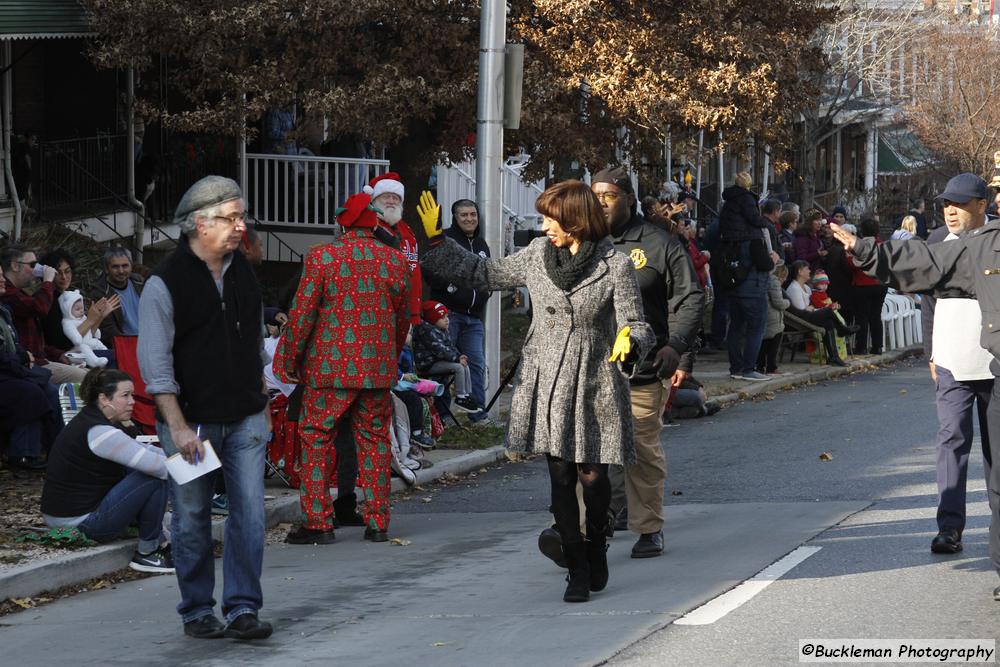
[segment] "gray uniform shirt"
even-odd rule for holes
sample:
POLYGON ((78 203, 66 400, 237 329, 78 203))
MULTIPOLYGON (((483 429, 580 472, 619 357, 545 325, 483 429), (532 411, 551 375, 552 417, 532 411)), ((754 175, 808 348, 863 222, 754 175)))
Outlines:
MULTIPOLYGON (((928 245, 921 240, 890 241, 877 246, 872 239, 858 239, 852 252, 857 259, 856 264, 868 274, 901 291, 926 293, 938 289, 952 288, 977 297, 982 315, 980 344, 992 354, 995 360, 1000 358, 1000 221, 993 220, 982 227, 964 234, 953 242, 928 245)), ((991 366, 996 376, 1000 367, 996 361, 991 366)))

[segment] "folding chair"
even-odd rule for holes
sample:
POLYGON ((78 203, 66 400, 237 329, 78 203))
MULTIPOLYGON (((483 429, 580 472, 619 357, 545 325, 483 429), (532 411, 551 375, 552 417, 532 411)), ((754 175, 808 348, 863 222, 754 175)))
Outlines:
POLYGON ((134 395, 135 401, 132 418, 141 428, 146 435, 155 435, 156 411, 155 404, 151 396, 147 391, 142 377, 137 358, 137 336, 129 336, 119 335, 114 338, 114 348, 119 369, 128 374, 132 379, 134 386, 134 395))
POLYGON ((450 391, 451 387, 455 382, 454 373, 448 373, 443 375, 427 375, 426 379, 432 380, 441 384, 444 388, 442 395, 434 397, 434 404, 443 423, 446 417, 451 419, 454 424, 460 428, 465 428, 457 419, 451 410, 450 406, 452 401, 450 391))
POLYGON ((794 362, 794 357, 798 347, 809 341, 815 341, 821 349, 824 332, 822 327, 812 324, 787 311, 784 315, 785 326, 779 351, 779 362, 783 361, 785 350, 790 351, 789 362, 794 362))
POLYGON ((83 406, 83 404, 78 394, 80 385, 72 383, 66 383, 58 385, 59 402, 64 423, 67 424, 79 413, 83 406))

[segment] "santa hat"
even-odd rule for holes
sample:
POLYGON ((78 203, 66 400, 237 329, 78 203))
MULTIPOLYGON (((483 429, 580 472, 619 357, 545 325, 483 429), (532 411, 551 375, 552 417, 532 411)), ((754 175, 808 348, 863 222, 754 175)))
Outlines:
POLYGON ((425 301, 422 306, 422 311, 423 319, 433 326, 443 317, 447 317, 449 312, 447 307, 443 304, 437 301, 425 301))
POLYGON ((372 179, 367 186, 363 187, 364 192, 370 195, 372 200, 385 193, 393 193, 398 195, 403 200, 405 190, 398 173, 394 172, 388 172, 372 179))
POLYGON ((345 203, 343 207, 338 209, 336 215, 338 223, 347 228, 374 228, 377 224, 376 212, 370 206, 371 198, 369 194, 363 193, 353 194, 345 203))
POLYGON ((822 270, 816 270, 811 280, 811 285, 816 286, 823 284, 829 284, 829 278, 826 272, 822 270))

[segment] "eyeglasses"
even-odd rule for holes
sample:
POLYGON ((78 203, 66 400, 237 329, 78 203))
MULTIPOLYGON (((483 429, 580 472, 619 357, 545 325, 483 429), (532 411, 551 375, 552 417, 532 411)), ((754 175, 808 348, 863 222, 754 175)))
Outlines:
POLYGON ((16 260, 15 259, 12 263, 20 264, 22 265, 26 265, 32 268, 34 268, 39 262, 35 260, 28 262, 16 260))
POLYGON ((618 193, 608 191, 608 192, 596 193, 594 194, 601 203, 613 203, 619 199, 622 195, 618 193))
POLYGON ((248 220, 248 215, 244 213, 231 216, 214 216, 214 219, 223 220, 230 225, 234 226, 239 223, 244 223, 248 220))

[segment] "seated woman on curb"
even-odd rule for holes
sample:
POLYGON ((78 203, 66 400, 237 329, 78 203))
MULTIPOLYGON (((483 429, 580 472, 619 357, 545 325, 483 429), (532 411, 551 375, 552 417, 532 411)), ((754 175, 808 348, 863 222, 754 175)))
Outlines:
POLYGON ((121 423, 130 419, 134 404, 132 379, 125 373, 116 369, 95 368, 86 375, 79 391, 85 406, 58 435, 51 451, 41 501, 43 517, 48 525, 54 527, 75 527, 85 536, 100 543, 114 541, 134 521, 138 521, 139 541, 129 567, 142 572, 173 573, 174 569, 169 545, 161 546, 162 524, 167 502, 167 470, 162 449, 135 441, 118 428, 121 423))

